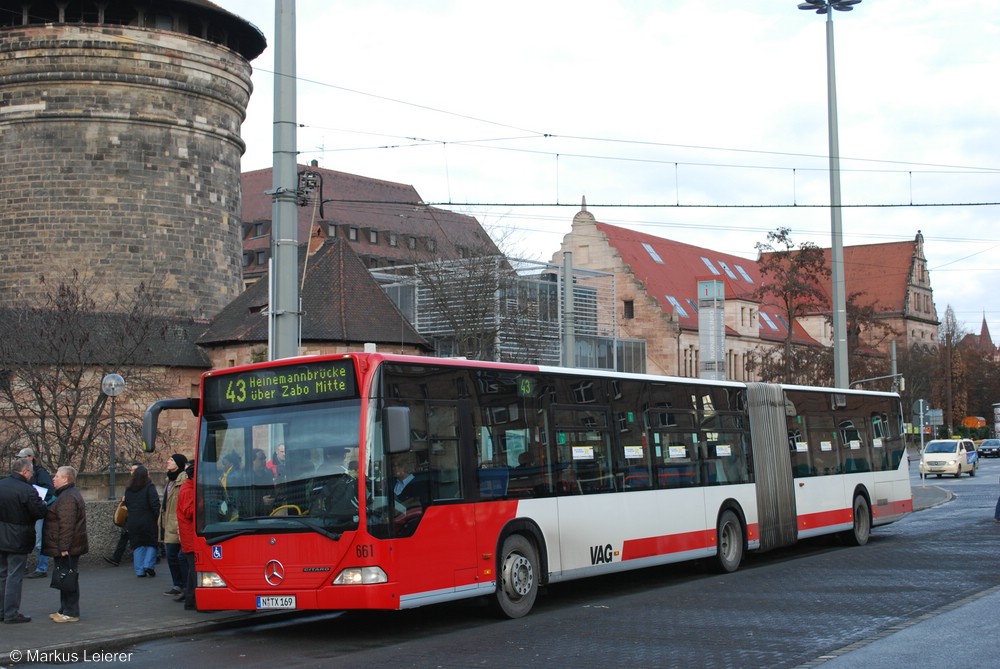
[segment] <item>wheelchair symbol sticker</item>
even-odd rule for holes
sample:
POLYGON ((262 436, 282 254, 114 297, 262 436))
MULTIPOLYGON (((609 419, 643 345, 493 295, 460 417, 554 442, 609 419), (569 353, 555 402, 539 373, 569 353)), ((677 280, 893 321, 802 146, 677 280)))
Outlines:
POLYGON ((212 547, 212 559, 222 559, 222 547, 217 545, 212 547))

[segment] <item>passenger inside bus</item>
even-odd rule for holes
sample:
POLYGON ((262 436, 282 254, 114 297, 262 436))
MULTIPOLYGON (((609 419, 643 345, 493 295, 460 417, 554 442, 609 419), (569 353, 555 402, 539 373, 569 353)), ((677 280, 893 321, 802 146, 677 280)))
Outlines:
POLYGON ((274 508, 275 482, 274 474, 267 467, 267 454, 262 448, 254 448, 252 452, 252 465, 250 473, 250 487, 246 492, 241 508, 241 515, 245 517, 269 515, 274 508))
POLYGON ((276 489, 276 504, 275 513, 286 515, 305 515, 309 508, 309 501, 314 471, 310 451, 290 449, 286 454, 286 480, 277 484, 276 489))
POLYGON ((346 454, 345 447, 325 447, 322 461, 309 485, 309 515, 327 518, 337 522, 353 519, 358 511, 357 491, 358 486, 356 477, 352 476, 344 465, 346 454))
POLYGON ((429 496, 428 481, 424 478, 418 478, 414 472, 415 468, 413 453, 404 453, 395 456, 393 461, 395 480, 393 490, 395 499, 408 508, 425 507, 429 504, 429 496))
POLYGON ((240 507, 243 483, 243 475, 241 471, 241 465, 242 459, 239 454, 234 451, 229 451, 223 456, 222 463, 223 472, 219 480, 223 493, 222 500, 219 506, 219 514, 220 520, 237 520, 240 516, 240 507))

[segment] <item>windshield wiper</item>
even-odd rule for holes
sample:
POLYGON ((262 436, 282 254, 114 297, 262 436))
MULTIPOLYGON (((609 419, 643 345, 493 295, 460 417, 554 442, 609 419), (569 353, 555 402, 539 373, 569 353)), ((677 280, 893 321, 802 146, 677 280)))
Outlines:
POLYGON ((206 543, 209 545, 213 545, 233 538, 255 532, 251 529, 243 529, 211 537, 206 539, 206 543))
MULTIPOLYGON (((242 518, 239 520, 270 520, 293 521, 334 541, 340 541, 344 531, 336 532, 331 531, 320 525, 316 525, 309 522, 307 517, 295 516, 251 516, 253 517, 242 518)), ((260 528, 245 528, 210 537, 206 537, 206 543, 211 546, 236 537, 258 532, 260 528)))

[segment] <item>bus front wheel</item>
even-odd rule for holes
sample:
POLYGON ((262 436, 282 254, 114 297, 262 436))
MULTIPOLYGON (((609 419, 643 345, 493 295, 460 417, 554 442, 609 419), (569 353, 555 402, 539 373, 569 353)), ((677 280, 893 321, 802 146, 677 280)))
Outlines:
POLYGON ((513 619, 523 617, 531 610, 538 592, 538 559, 533 544, 522 535, 515 534, 506 538, 503 545, 499 563, 499 576, 495 598, 495 609, 504 617, 513 619))
POLYGON ((736 513, 727 509, 720 515, 717 530, 718 551, 715 560, 716 571, 723 573, 730 573, 736 571, 742 562, 744 551, 744 545, 742 525, 736 513))

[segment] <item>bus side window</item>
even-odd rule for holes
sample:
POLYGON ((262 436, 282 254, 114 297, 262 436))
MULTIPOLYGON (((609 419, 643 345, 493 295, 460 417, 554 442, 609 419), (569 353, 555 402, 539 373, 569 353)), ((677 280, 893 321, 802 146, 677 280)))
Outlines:
POLYGON ((480 495, 483 499, 498 498, 506 497, 509 480, 509 470, 505 467, 493 467, 491 468, 480 468, 478 471, 480 490, 480 495))

